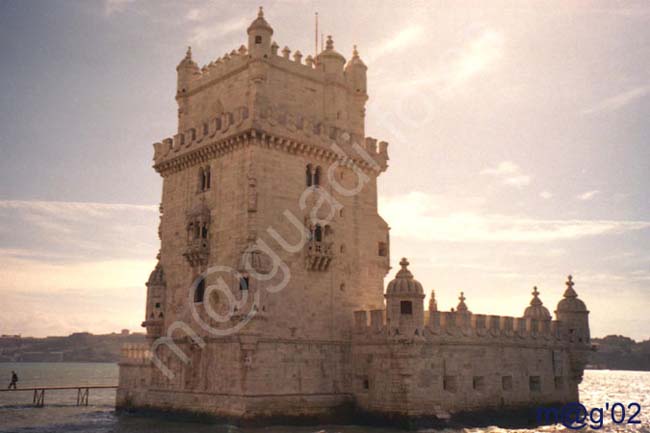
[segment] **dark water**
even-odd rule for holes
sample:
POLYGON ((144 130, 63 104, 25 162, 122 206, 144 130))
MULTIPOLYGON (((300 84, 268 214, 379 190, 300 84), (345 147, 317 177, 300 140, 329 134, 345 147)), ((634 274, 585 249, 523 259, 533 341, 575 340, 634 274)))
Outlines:
MULTIPOLYGON (((46 406, 42 408, 32 407, 32 392, 0 393, 0 433, 65 433, 72 432, 95 433, 247 433, 399 433, 403 430, 350 426, 291 427, 279 426, 260 428, 239 428, 232 426, 181 422, 131 415, 116 415, 113 409, 115 390, 91 390, 89 407, 76 407, 76 390, 46 392, 46 406)), ((606 404, 623 403, 627 406, 633 402, 639 403, 642 412, 635 418, 642 424, 613 424, 607 410, 602 428, 596 429, 586 426, 579 431, 626 432, 650 432, 650 372, 587 371, 581 389, 583 403, 589 408, 604 408, 606 404)), ((20 386, 25 387, 44 385, 112 385, 117 383, 118 370, 116 364, 44 363, 0 363, 0 379, 7 382, 0 385, 7 387, 11 370, 16 370, 20 377, 20 386)), ((558 425, 541 427, 533 431, 554 432, 569 432, 574 430, 558 425)), ((492 427, 482 429, 464 429, 467 433, 488 432, 507 432, 511 430, 492 427)), ((442 432, 457 433, 461 431, 448 429, 442 432)), ((627 409, 626 418, 634 411, 627 409)), ((515 430, 522 433, 534 430, 515 430)))

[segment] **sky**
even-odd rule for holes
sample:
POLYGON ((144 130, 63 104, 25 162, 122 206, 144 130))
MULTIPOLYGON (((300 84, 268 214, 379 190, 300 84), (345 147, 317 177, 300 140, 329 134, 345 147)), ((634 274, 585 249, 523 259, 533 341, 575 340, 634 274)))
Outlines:
POLYGON ((333 35, 336 49, 349 59, 354 43, 369 68, 366 134, 389 142, 390 168, 379 179, 380 212, 391 228, 391 276, 402 256, 408 257, 414 274, 428 292, 434 288, 440 310, 450 310, 463 290, 470 310, 481 313, 521 316, 535 284, 545 305, 553 312, 564 291, 567 274, 574 275, 575 288, 590 310, 591 335, 623 334, 639 340, 650 338, 650 14, 648 2, 524 1, 262 1, 7 0, 0 2, 0 256, 0 333, 39 336, 68 334, 75 331, 110 332, 126 328, 138 330, 144 314, 145 282, 155 263, 161 180, 152 168, 152 143, 173 134, 176 127, 175 68, 190 44, 198 64, 206 64, 246 42, 246 28, 262 4, 278 45, 312 53, 314 13, 318 10, 322 32, 333 35))

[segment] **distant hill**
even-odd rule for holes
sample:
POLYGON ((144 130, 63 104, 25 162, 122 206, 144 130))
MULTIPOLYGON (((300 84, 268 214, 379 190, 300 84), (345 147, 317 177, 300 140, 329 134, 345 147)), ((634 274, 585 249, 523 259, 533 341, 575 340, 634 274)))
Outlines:
MULTIPOLYGON (((83 332, 70 334, 69 336, 38 338, 7 335, 0 336, 0 362, 118 362, 122 345, 126 343, 136 344, 145 342, 145 335, 141 333, 130 333, 125 330, 120 333, 97 335, 83 332)), ((650 371, 650 340, 637 342, 630 338, 618 335, 610 335, 603 338, 593 338, 592 343, 597 346, 597 351, 591 354, 588 368, 601 369, 650 371)))
POLYGON ((650 340, 643 341, 638 343, 632 339, 624 336, 616 335, 610 335, 603 338, 593 338, 592 341, 597 347, 597 351, 592 353, 590 357, 590 367, 600 369, 623 370, 650 371, 650 340))
POLYGON ((146 342, 144 333, 129 333, 127 329, 122 332, 102 335, 96 335, 84 332, 74 333, 68 336, 55 336, 43 338, 23 337, 15 335, 0 335, 0 362, 118 362, 120 355, 120 349, 124 343, 142 343, 146 342))

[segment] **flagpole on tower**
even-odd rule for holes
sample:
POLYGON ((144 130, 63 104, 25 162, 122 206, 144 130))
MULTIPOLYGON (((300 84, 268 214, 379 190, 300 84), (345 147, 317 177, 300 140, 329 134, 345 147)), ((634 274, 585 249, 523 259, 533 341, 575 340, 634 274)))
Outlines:
POLYGON ((316 12, 315 15, 315 50, 314 57, 315 57, 319 54, 318 45, 318 12, 316 12))

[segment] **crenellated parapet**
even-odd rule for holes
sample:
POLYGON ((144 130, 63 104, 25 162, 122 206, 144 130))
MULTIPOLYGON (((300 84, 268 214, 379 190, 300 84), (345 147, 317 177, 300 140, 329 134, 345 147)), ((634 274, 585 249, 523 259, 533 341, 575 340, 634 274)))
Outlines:
POLYGON ((428 319, 423 331, 416 333, 417 329, 407 333, 399 327, 389 326, 386 320, 386 310, 359 310, 354 313, 354 338, 360 342, 387 342, 397 340, 410 340, 443 341, 449 343, 485 344, 498 343, 526 344, 535 345, 560 344, 564 345, 581 344, 569 334, 561 322, 556 320, 539 320, 531 318, 452 312, 444 312, 440 311, 428 312, 428 319))
POLYGON ((246 47, 242 45, 237 50, 233 50, 199 68, 195 68, 194 73, 190 75, 184 82, 184 86, 177 88, 177 98, 189 97, 205 88, 210 86, 247 68, 249 64, 250 60, 246 47))
POLYGON ((274 141, 282 141, 290 144, 291 151, 337 159, 351 165, 355 164, 362 169, 373 171, 378 174, 386 170, 388 166, 388 143, 369 137, 360 137, 352 134, 348 131, 300 115, 271 107, 262 110, 257 118, 253 119, 247 107, 240 107, 231 112, 226 112, 211 118, 198 128, 192 128, 153 144, 154 150, 154 167, 162 174, 182 160, 182 167, 201 163, 208 155, 212 155, 218 146, 220 154, 226 148, 235 148, 234 144, 248 143, 250 138, 255 136, 274 137, 274 141))

